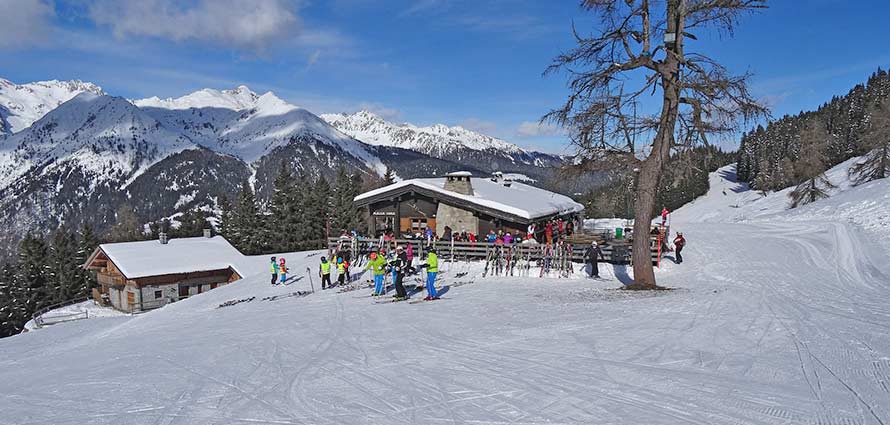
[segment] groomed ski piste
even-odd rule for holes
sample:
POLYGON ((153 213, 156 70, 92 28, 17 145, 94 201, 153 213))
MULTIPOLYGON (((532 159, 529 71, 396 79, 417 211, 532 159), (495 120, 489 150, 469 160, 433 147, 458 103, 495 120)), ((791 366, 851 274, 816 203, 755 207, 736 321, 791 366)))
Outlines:
POLYGON ((571 278, 506 277, 481 278, 483 263, 441 263, 440 302, 375 304, 369 289, 338 293, 336 289, 321 292, 314 274, 315 294, 263 301, 264 297, 310 290, 306 267, 316 270, 319 253, 285 254, 295 281, 289 286, 270 287, 265 256, 246 259, 257 273, 240 281, 142 315, 98 318, 47 327, 0 341, 0 423, 7 424, 579 424, 890 424, 890 260, 887 247, 890 181, 843 188, 831 198, 789 212, 784 192, 763 197, 732 181, 732 166, 714 172, 710 193, 673 214, 672 229, 683 231, 688 241, 683 265, 673 265, 669 254, 658 272, 659 283, 674 291, 636 292, 618 290, 630 277, 624 268, 604 267, 602 280, 583 279, 578 266, 571 278), (225 301, 250 298, 254 300, 220 308, 225 301))

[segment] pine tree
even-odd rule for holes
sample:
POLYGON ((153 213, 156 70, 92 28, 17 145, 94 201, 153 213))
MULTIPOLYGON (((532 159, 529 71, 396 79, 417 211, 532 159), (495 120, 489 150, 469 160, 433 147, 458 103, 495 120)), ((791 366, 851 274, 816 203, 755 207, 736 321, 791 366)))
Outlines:
POLYGON ((107 239, 112 242, 117 242, 136 241, 144 239, 143 229, 132 207, 125 204, 118 208, 116 212, 116 222, 109 231, 107 235, 107 239))
POLYGON ((351 192, 351 180, 344 167, 340 167, 337 172, 334 185, 332 200, 332 231, 339 233, 349 229, 350 215, 350 210, 352 207, 352 199, 348 196, 351 192))
POLYGON ((855 163, 849 170, 849 174, 855 185, 859 185, 874 180, 885 178, 890 174, 890 99, 885 99, 884 101, 873 105, 869 110, 869 120, 862 144, 862 148, 867 152, 862 160, 855 163))
POLYGON ((239 250, 250 255, 260 254, 264 243, 263 239, 265 230, 262 226, 261 216, 257 204, 256 197, 253 190, 246 180, 242 185, 237 204, 233 213, 231 232, 239 250))
POLYGON ((52 304, 49 291, 48 267, 47 263, 48 257, 48 249, 45 240, 32 234, 27 234, 20 244, 15 278, 16 286, 22 291, 20 297, 17 301, 17 307, 19 311, 19 318, 30 319, 31 315, 41 308, 52 304))
POLYGON ((274 182, 273 191, 269 204, 269 221, 274 234, 269 236, 271 250, 278 252, 290 252, 298 249, 301 218, 299 204, 300 191, 295 183, 293 173, 283 164, 274 182))
POLYGON ((171 231, 171 237, 181 238, 190 237, 198 237, 203 236, 203 230, 211 227, 204 212, 199 210, 188 210, 178 217, 177 221, 180 223, 179 227, 171 231))
POLYGON ((319 176, 312 186, 311 193, 306 198, 304 209, 304 214, 310 219, 305 220, 304 239, 307 248, 324 248, 324 242, 326 226, 332 218, 331 213, 333 208, 332 195, 332 191, 328 182, 323 176, 319 176))
MULTIPOLYGON (((88 259, 100 244, 100 241, 89 224, 85 224, 81 229, 77 238, 78 246, 76 263, 82 266, 88 259)), ((80 267, 78 268, 81 287, 86 288, 87 294, 93 288, 98 286, 95 273, 80 267)))
POLYGON ((795 208, 829 196, 828 191, 836 187, 825 176, 826 163, 827 159, 825 152, 830 137, 826 129, 819 122, 810 122, 801 134, 801 146, 800 157, 794 165, 794 174, 799 183, 789 195, 791 202, 791 208, 795 208))
POLYGON ((78 242, 74 234, 70 232, 63 226, 53 232, 49 246, 48 267, 48 291, 51 297, 52 303, 59 303, 85 295, 86 291, 79 271, 82 263, 78 263, 78 242))
POLYGON ((219 197, 218 205, 219 207, 217 231, 221 235, 234 245, 237 246, 233 239, 230 228, 232 217, 232 209, 233 207, 231 201, 224 195, 219 197))
POLYGON ((395 183, 394 176, 394 174, 389 166, 387 166, 383 177, 383 181, 384 185, 390 185, 395 183))
POLYGON ((15 279, 16 275, 15 265, 12 263, 4 263, 0 269, 0 338, 16 334, 21 331, 22 325, 25 322, 24 317, 21 313, 22 295, 15 279))

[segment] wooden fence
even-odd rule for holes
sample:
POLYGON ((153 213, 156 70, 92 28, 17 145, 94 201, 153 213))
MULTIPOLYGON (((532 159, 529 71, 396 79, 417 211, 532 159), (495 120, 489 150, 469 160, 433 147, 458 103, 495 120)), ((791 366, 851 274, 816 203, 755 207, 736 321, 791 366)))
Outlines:
MULTIPOLYGON (((484 260, 496 244, 485 242, 456 242, 439 240, 431 243, 436 249, 440 259, 453 259, 457 260, 476 259, 484 260)), ((328 249, 333 251, 344 250, 353 251, 359 255, 365 255, 373 249, 380 249, 380 239, 360 238, 354 241, 352 239, 330 238, 328 242, 328 249)), ((632 247, 630 241, 624 240, 613 240, 603 243, 600 247, 607 262, 615 264, 629 264, 631 260, 632 247)), ((515 243, 508 246, 513 250, 513 256, 528 256, 532 260, 542 259, 546 254, 545 244, 527 244, 515 243)), ((411 244, 415 258, 421 258, 426 255, 429 245, 425 239, 397 239, 387 242, 391 248, 393 243, 403 247, 411 244)), ((585 245, 573 245, 571 260, 579 262, 584 262, 584 253, 589 246, 585 245)), ((653 264, 657 264, 659 254, 656 246, 651 250, 653 264)))

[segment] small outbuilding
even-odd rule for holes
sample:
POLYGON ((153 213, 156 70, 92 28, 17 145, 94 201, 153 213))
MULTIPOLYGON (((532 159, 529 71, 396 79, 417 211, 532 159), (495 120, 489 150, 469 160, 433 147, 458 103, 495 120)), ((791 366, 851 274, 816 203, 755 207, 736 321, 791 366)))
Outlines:
POLYGON ((171 239, 162 236, 161 240, 100 244, 82 267, 96 271, 100 287, 94 290, 93 296, 98 302, 108 304, 121 311, 136 312, 153 309, 218 287, 243 278, 236 265, 243 255, 221 236, 171 239))
POLYGON ((483 235, 490 230, 503 229, 524 234, 529 224, 559 218, 566 220, 578 221, 582 218, 583 206, 566 196, 513 180, 499 173, 489 178, 474 178, 470 172, 455 172, 440 178, 423 178, 404 180, 357 196, 354 200, 356 206, 365 209, 370 235, 377 235, 386 230, 392 230, 396 233, 415 233, 424 231, 428 228, 441 233, 447 225, 454 232, 466 232, 483 235))

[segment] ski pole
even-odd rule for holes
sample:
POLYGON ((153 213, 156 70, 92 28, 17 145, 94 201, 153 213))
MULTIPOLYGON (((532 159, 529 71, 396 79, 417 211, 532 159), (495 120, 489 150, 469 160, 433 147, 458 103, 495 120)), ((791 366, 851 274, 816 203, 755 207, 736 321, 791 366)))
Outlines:
POLYGON ((311 273, 311 269, 308 267, 307 266, 306 270, 309 277, 311 288, 313 293, 315 292, 314 288, 314 284, 312 280, 311 273))

